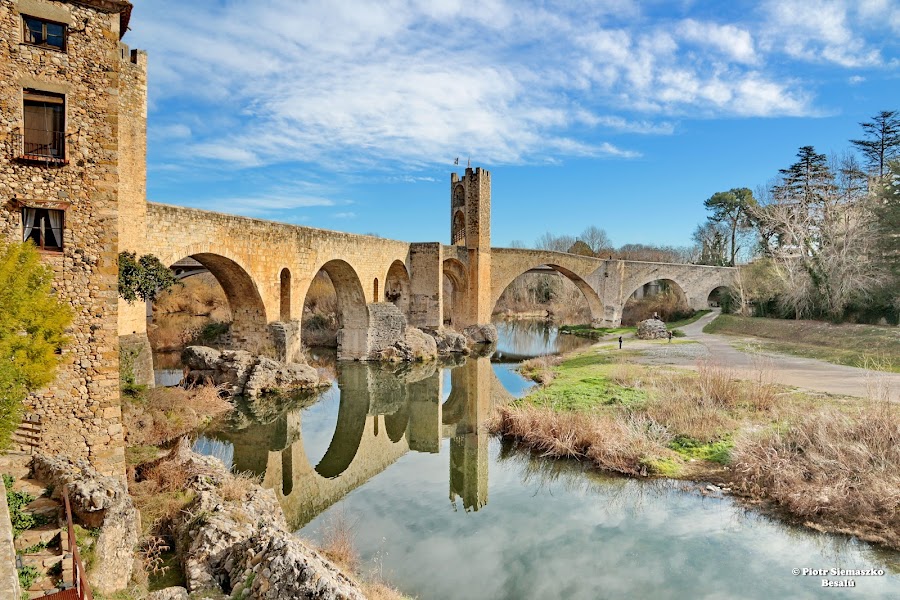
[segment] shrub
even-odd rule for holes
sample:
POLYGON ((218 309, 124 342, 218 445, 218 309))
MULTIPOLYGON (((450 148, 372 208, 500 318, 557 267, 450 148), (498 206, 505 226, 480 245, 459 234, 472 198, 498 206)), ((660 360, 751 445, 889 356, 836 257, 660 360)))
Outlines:
POLYGON ((141 256, 139 260, 134 252, 121 252, 119 255, 118 292, 121 297, 131 303, 138 299, 152 302, 162 292, 172 287, 176 281, 173 272, 162 264, 156 256, 150 254, 141 256))
POLYGON ((72 319, 72 311, 55 296, 52 286, 53 271, 41 263, 38 253, 31 242, 10 244, 0 241, 0 356, 4 359, 0 364, 0 448, 7 446, 11 434, 19 424, 23 410, 22 403, 28 393, 49 384, 54 378, 61 350, 67 341, 65 331, 72 319))

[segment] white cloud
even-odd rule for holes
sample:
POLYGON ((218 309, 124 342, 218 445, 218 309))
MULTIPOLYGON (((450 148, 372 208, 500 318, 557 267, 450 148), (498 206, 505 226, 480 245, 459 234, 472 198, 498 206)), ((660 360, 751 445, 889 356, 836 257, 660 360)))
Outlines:
MULTIPOLYGON (((864 65, 878 62, 880 55, 857 36, 846 10, 833 1, 817 0, 815 10, 800 10, 807 2, 784 0, 766 6, 758 32, 750 23, 716 23, 701 19, 653 21, 633 1, 563 2, 549 10, 542 2, 484 1, 475 8, 462 0, 309 1, 273 0, 264 7, 244 0, 222 4, 204 0, 192 3, 158 0, 136 9, 129 44, 150 49, 152 106, 166 113, 166 124, 152 139, 182 139, 172 152, 190 158, 246 168, 279 163, 318 163, 337 171, 403 163, 414 169, 468 155, 483 165, 555 160, 568 156, 631 158, 640 154, 610 134, 671 134, 681 117, 815 115, 812 95, 796 80, 767 67, 768 54, 780 51, 801 59, 864 65), (171 122, 178 117, 189 122, 180 129, 171 122)), ((892 15, 890 3, 867 0, 855 14, 892 15)))

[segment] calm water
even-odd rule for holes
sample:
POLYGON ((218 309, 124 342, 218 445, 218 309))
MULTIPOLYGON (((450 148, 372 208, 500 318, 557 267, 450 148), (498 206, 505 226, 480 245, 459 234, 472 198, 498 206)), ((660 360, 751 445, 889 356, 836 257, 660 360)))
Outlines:
MULTIPOLYGON (((479 426, 494 404, 522 394, 530 386, 509 365, 473 357, 460 366, 342 364, 334 386, 317 396, 302 395, 273 406, 239 410, 226 430, 200 439, 196 449, 218 456, 238 470, 257 472, 279 498, 289 522, 303 536, 319 542, 330 523, 341 519, 354 525, 356 545, 365 568, 380 575, 407 594, 426 598, 741 598, 900 597, 900 555, 877 550, 866 544, 786 526, 737 506, 731 500, 706 498, 679 483, 604 477, 572 463, 536 459, 501 444, 479 426), (889 573, 882 577, 856 577, 857 588, 848 593, 821 588, 821 578, 791 575, 791 568, 883 568, 889 573)), ((544 348, 551 344, 541 331, 532 346, 544 348)), ((521 330, 506 348, 523 348, 521 330)))

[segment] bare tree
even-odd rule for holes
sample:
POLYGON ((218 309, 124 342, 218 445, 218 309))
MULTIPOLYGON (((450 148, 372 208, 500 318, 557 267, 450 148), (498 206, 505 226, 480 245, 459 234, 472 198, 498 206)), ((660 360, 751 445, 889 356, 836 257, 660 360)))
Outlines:
POLYGON ((612 248, 612 244, 605 230, 592 225, 584 229, 584 231, 578 236, 578 240, 582 241, 588 246, 595 256, 599 255, 605 250, 612 248))
POLYGON ((567 235, 556 235, 550 232, 547 232, 537 239, 535 245, 535 249, 563 252, 567 252, 572 247, 576 240, 573 236, 567 235))

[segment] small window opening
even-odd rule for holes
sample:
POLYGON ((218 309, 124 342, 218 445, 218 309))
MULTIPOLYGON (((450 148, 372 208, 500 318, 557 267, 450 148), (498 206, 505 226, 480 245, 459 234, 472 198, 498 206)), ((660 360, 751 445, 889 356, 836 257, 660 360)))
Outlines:
POLYGON ((28 44, 64 51, 66 50, 67 26, 65 24, 49 21, 30 16, 23 15, 23 41, 28 44))
POLYGON ((374 287, 373 301, 378 303, 379 299, 379 283, 377 278, 375 278, 373 287, 374 287))
POLYGON ((23 240, 32 240, 37 247, 43 250, 59 252, 63 250, 64 215, 64 211, 58 210, 31 208, 23 208, 23 240))

